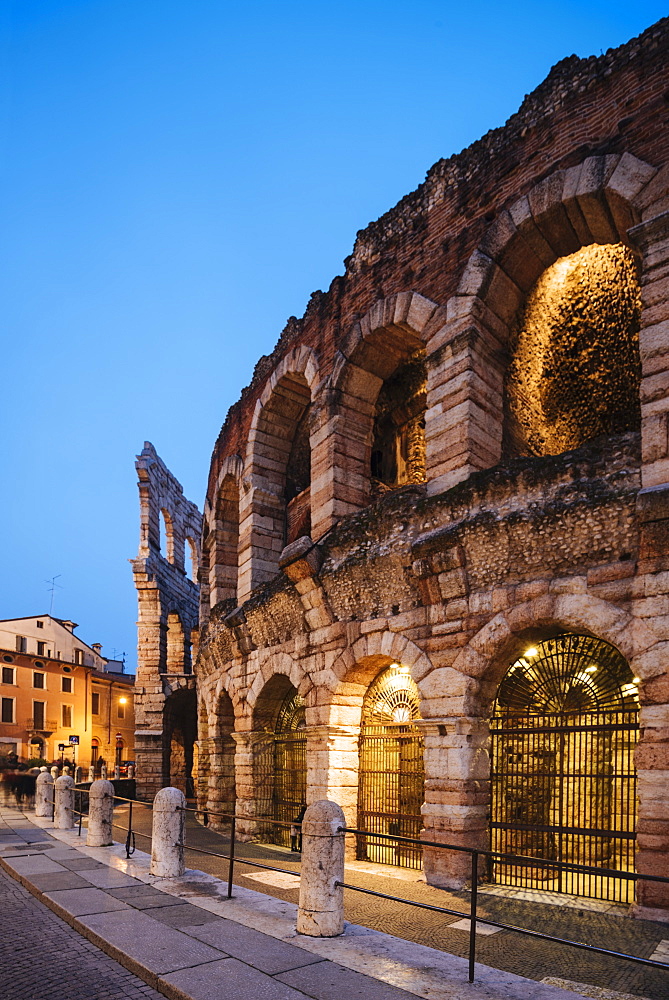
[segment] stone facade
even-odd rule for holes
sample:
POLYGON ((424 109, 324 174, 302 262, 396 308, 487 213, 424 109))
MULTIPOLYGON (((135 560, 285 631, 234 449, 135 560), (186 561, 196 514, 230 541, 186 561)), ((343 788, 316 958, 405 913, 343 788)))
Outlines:
MULTIPOLYGON (((354 251, 327 293, 315 292, 302 319, 291 318, 272 354, 259 360, 252 382, 229 412, 214 450, 205 505, 201 571, 201 637, 197 667, 201 807, 226 812, 235 800, 242 833, 255 835, 254 816, 263 814, 261 765, 282 698, 294 690, 306 705, 307 802, 333 798, 356 823, 361 715, 365 693, 384 667, 401 665, 418 686, 426 784, 422 812, 425 839, 485 848, 490 818, 489 716, 502 676, 529 645, 566 632, 596 637, 620 650, 638 684, 642 733, 635 753, 638 777, 637 862, 641 872, 669 875, 669 153, 662 127, 667 121, 669 21, 663 20, 633 41, 598 58, 562 60, 507 124, 429 171, 424 184, 357 236, 354 251), (396 376, 402 367, 425 373, 401 401, 396 376), (536 330, 548 331, 540 352, 531 350, 536 330), (604 246, 615 248, 604 263, 591 263, 604 246)), ((146 606, 140 641, 157 665, 160 613, 150 565, 135 563, 146 606)), ((460 886, 468 875, 463 856, 426 848, 423 861, 430 883, 460 886)), ((663 886, 641 883, 635 911, 660 916, 669 912, 669 894, 663 886)), ((146 712, 158 728, 163 688, 139 669, 138 690, 146 683, 146 712)), ((149 481, 148 457, 139 471, 149 481)))
POLYGON ((138 796, 150 798, 164 785, 174 784, 192 795, 194 745, 196 740, 195 678, 192 669, 192 646, 197 640, 199 547, 203 520, 196 505, 185 499, 181 485, 167 469, 150 443, 146 443, 136 462, 140 500, 140 542, 138 556, 132 561, 134 581, 138 594, 138 666, 135 691, 135 744, 138 796), (186 563, 187 556, 191 562, 188 572, 186 563))

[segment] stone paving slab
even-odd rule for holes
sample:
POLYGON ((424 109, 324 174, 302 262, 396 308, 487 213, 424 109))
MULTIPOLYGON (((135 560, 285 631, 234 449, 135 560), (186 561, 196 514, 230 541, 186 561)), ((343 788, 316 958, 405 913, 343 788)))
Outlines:
POLYGON ((100 869, 86 869, 78 868, 75 872, 81 872, 83 877, 90 883, 101 889, 116 889, 133 887, 137 884, 137 880, 131 876, 117 870, 104 867, 100 869))
POLYGON ((238 1000, 308 1000, 306 995, 232 958, 161 977, 157 986, 172 1000, 222 1000, 222 998, 238 998, 238 1000))
POLYGON ((167 973, 228 957, 215 949, 155 920, 140 911, 127 907, 123 911, 93 914, 81 917, 78 921, 96 935, 96 943, 108 943, 116 952, 129 958, 137 970, 143 970, 155 984, 155 979, 167 973))
POLYGON ((10 861, 11 867, 21 875, 32 875, 54 873, 58 872, 61 873, 65 870, 61 864, 41 855, 28 855, 14 858, 10 861))
POLYGON ((91 887, 86 888, 54 890, 44 893, 45 899, 50 900, 58 906, 62 911, 70 916, 77 917, 92 914, 98 914, 113 911, 129 910, 128 904, 112 897, 100 889, 91 887))
MULTIPOLYGON (((187 903, 151 908, 150 917, 174 928, 188 928, 189 934, 191 928, 214 922, 218 922, 221 918, 202 908, 187 903)), ((133 901, 129 900, 130 905, 134 905, 133 901)))
POLYGON ((201 927, 189 929, 189 934, 268 974, 272 975, 320 962, 322 958, 286 942, 272 938, 267 935, 223 918, 218 918, 216 922, 201 927))
POLYGON ((345 997, 349 1000, 412 1000, 414 995, 403 990, 330 962, 320 962, 313 965, 277 975, 279 980, 319 1000, 340 1000, 345 997))
POLYGON ((138 909, 148 909, 182 905, 182 900, 177 897, 172 897, 165 893, 155 891, 149 886, 139 885, 141 886, 129 886, 124 888, 108 890, 110 895, 123 900, 138 909))
POLYGON ((90 888, 90 882, 73 872, 68 871, 64 872, 50 873, 42 875, 30 875, 30 883, 38 889, 45 893, 53 890, 70 889, 90 888))

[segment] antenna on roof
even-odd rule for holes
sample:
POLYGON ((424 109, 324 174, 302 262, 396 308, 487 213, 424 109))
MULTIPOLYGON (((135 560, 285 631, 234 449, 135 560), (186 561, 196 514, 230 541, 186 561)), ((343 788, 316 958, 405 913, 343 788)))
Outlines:
POLYGON ((56 584, 55 581, 63 574, 57 574, 49 580, 45 581, 49 586, 47 588, 51 595, 50 604, 49 615, 52 616, 54 600, 55 588, 62 589, 64 588, 60 585, 56 584))

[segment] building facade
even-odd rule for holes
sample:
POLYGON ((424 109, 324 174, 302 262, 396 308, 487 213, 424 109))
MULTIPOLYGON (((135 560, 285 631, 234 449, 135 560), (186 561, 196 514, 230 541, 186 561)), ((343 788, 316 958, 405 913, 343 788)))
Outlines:
POLYGON ((115 759, 124 760, 134 759, 134 741, 133 676, 113 671, 123 668, 119 661, 104 659, 100 643, 90 646, 73 633, 77 623, 44 615, 0 621, 0 663, 2 670, 0 689, 0 756, 26 762, 31 759, 59 760, 67 758, 86 768, 100 756, 113 765, 115 759), (70 741, 71 735, 79 740, 73 747, 70 741))
MULTIPOLYGON (((562 60, 507 124, 429 171, 425 183, 358 235, 344 274, 313 296, 302 319, 292 318, 227 417, 214 449, 205 504, 200 559, 200 638, 196 664, 200 805, 214 814, 235 809, 245 836, 275 836, 259 818, 293 819, 304 803, 327 797, 341 803, 349 825, 369 831, 353 848, 361 859, 424 868, 429 883, 460 887, 470 875, 463 854, 387 844, 373 832, 615 868, 669 876, 669 151, 667 146, 669 21, 664 20, 630 42, 597 58, 562 60)), ((135 563, 140 589, 140 645, 151 642, 164 675, 170 602, 149 594, 163 572, 176 579, 175 610, 184 585, 180 556, 157 562, 159 484, 153 501, 142 499, 144 562, 135 563)), ((547 867, 533 885, 632 903, 636 913, 667 918, 667 888, 646 881, 630 896, 601 876, 564 884, 547 867)), ((141 491, 170 476, 147 449, 139 459, 141 491)), ((155 668, 144 697, 155 699, 157 747, 167 680, 155 683, 155 668)), ((492 881, 519 885, 513 869, 497 862, 487 874, 492 881)))

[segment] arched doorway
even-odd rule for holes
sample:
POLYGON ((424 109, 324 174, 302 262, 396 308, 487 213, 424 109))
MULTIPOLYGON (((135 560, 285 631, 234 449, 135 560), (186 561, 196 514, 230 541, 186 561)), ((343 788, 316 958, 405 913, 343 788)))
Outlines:
MULTIPOLYGON (((304 701, 290 681, 283 675, 274 675, 267 684, 258 699, 255 712, 258 739, 255 744, 254 781, 258 817, 267 817, 290 825, 295 821, 306 802, 306 709, 304 701)), ((285 846, 290 846, 289 826, 260 823, 257 834, 262 841, 285 846)))
MULTIPOLYGON (((636 779, 633 758, 639 723, 638 680, 619 651, 606 642, 586 635, 564 634, 532 646, 510 666, 499 687, 491 721, 491 844, 494 851, 608 869, 633 870, 635 857, 636 779)), ((596 874, 559 872, 547 865, 532 869, 497 861, 490 872, 494 882, 520 887, 566 892, 588 897, 624 901, 633 900, 633 885, 596 874)))
MULTIPOLYGON (((359 748, 358 828, 379 833, 418 838, 422 828, 421 808, 424 798, 423 736, 414 722, 420 718, 418 689, 407 666, 392 664, 380 672, 369 688, 363 702, 359 748)), ((357 855, 359 859, 411 868, 421 868, 421 849, 416 845, 396 843, 378 838, 358 836, 357 855)))

